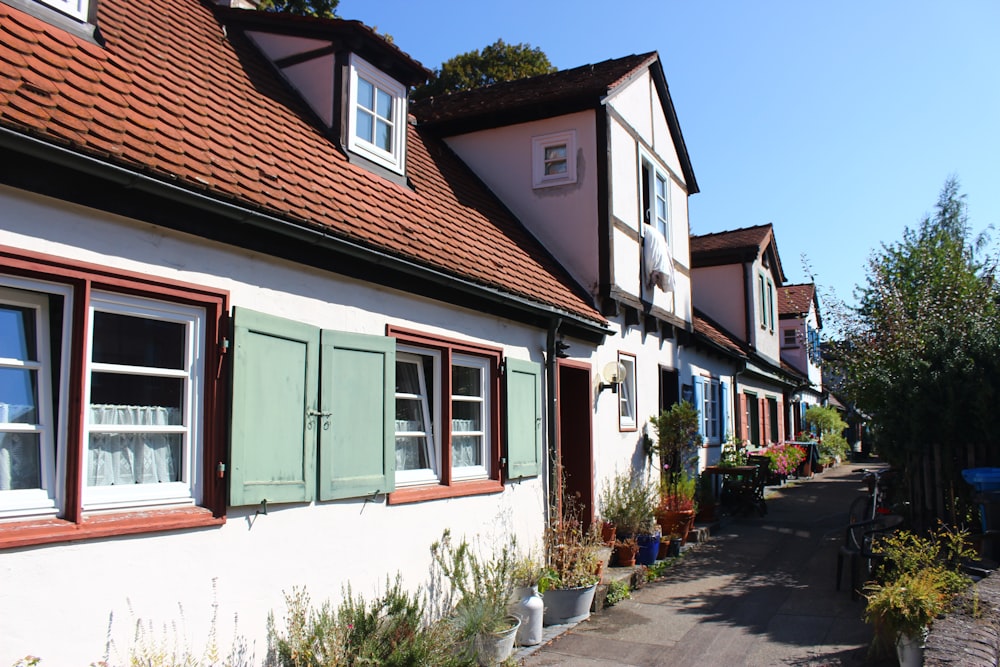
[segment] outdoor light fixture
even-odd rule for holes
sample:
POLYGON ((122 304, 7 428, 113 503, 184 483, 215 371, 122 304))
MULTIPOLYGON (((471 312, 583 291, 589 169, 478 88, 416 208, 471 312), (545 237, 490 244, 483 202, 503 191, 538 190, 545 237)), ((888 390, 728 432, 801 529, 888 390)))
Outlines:
POLYGON ((601 382, 599 385, 599 393, 610 387, 614 393, 618 393, 618 387, 627 378, 627 369, 623 363, 615 361, 605 365, 600 374, 601 382))

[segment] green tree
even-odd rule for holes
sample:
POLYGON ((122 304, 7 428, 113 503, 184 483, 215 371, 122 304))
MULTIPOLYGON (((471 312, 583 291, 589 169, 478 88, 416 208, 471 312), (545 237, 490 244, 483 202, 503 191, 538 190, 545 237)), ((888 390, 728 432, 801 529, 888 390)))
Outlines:
POLYGON ((264 11, 287 13, 325 18, 337 18, 336 9, 340 0, 261 0, 258 8, 264 11))
POLYGON ((879 454, 891 463, 906 468, 911 486, 931 491, 917 500, 933 505, 924 507, 925 517, 945 517, 956 509, 955 499, 968 491, 959 474, 962 467, 994 465, 1000 450, 996 403, 1000 385, 1000 294, 995 280, 996 266, 992 258, 983 259, 988 237, 971 238, 965 198, 956 179, 950 178, 942 190, 934 213, 926 217, 916 229, 905 228, 902 241, 884 246, 869 259, 867 284, 859 289, 860 305, 841 326, 844 338, 837 355, 845 393, 873 422, 879 454))
POLYGON ((500 82, 514 80, 557 71, 541 49, 525 44, 509 44, 500 39, 481 50, 475 50, 455 56, 442 64, 427 84, 419 87, 412 93, 415 100, 440 94, 472 89, 500 82))

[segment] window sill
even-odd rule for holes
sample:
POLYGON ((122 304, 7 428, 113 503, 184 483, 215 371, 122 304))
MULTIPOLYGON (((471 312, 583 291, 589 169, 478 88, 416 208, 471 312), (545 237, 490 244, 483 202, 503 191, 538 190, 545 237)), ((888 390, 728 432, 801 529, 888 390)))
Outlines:
POLYGON ((104 514, 85 517, 79 524, 59 519, 52 519, 7 523, 0 523, 0 549, 34 546, 60 542, 111 537, 143 533, 217 526, 225 524, 225 517, 215 517, 210 510, 202 508, 182 508, 184 509, 135 511, 126 513, 104 514))
POLYGON ((500 480, 488 479, 463 482, 457 482, 450 485, 444 485, 424 486, 398 489, 388 495, 388 505, 406 504, 431 500, 489 494, 502 492, 504 487, 500 480))

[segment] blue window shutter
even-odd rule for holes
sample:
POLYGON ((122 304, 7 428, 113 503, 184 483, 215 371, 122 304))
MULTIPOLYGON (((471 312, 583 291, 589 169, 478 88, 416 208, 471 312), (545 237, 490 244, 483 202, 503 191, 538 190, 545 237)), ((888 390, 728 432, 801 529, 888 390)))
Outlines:
POLYGON ((541 378, 542 373, 540 364, 519 359, 507 358, 506 363, 505 383, 507 466, 507 479, 514 479, 540 475, 542 471, 542 424, 541 378))
POLYGON ((720 443, 726 442, 727 436, 727 429, 729 410, 729 388, 727 382, 720 382, 720 443))
POLYGON ((320 330, 316 327, 236 307, 234 311, 234 346, 231 439, 230 501, 233 506, 253 505, 265 500, 269 502, 304 502, 313 500, 315 481, 315 430, 308 413, 317 408, 320 330))
POLYGON ((322 334, 321 373, 321 416, 318 422, 320 485, 319 496, 321 500, 366 496, 394 491, 395 469, 395 338, 355 334, 324 330, 322 334))
POLYGON ((693 377, 693 393, 694 405, 699 413, 698 428, 698 435, 704 440, 706 436, 705 429, 704 398, 704 379, 700 377, 693 377))

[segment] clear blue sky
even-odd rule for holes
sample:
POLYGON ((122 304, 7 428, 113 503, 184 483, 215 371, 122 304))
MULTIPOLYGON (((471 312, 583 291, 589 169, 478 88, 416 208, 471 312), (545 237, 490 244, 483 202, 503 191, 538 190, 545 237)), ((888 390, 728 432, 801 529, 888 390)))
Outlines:
POLYGON ((660 55, 701 192, 690 198, 691 233, 698 234, 772 222, 788 282, 808 282, 801 257, 806 256, 823 297, 832 288, 841 299, 852 300, 853 286, 865 282, 867 257, 883 242, 895 242, 931 210, 947 177, 957 176, 966 195, 974 231, 1000 224, 1000 0, 842 0, 834 3, 817 0, 619 0, 610 2, 551 0, 480 2, 465 0, 340 0, 339 16, 361 21, 391 35, 400 48, 432 70, 451 57, 493 43, 497 38, 541 48, 559 70, 655 49, 660 55))

